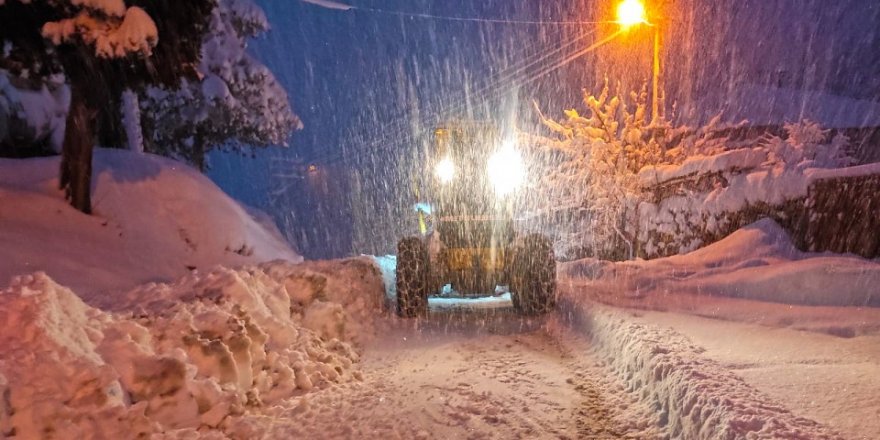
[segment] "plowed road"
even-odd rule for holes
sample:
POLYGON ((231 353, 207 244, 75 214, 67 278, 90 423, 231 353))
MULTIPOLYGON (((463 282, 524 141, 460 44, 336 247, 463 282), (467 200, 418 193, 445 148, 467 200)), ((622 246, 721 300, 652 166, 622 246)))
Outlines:
POLYGON ((453 439, 517 439, 552 438, 571 439, 656 438, 655 420, 648 409, 641 407, 592 353, 587 342, 567 329, 553 316, 535 319, 522 319, 506 309, 490 311, 434 313, 421 322, 406 322, 366 349, 361 367, 363 380, 320 391, 306 396, 293 408, 275 411, 270 436, 307 438, 400 439, 420 438, 453 439))

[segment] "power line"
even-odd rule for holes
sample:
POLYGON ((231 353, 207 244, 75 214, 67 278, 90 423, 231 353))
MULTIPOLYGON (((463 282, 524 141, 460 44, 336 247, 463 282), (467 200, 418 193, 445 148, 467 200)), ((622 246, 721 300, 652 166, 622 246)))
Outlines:
MULTIPOLYGON (((568 63, 599 46, 617 35, 616 33, 600 42, 578 52, 552 67, 544 69, 524 80, 517 81, 517 77, 531 68, 556 55, 563 52, 569 47, 577 43, 596 32, 592 32, 580 36, 568 42, 564 45, 549 52, 541 52, 537 58, 530 61, 526 60, 518 66, 513 67, 506 72, 501 72, 495 75, 496 80, 491 80, 472 94, 476 97, 466 95, 451 105, 447 106, 438 113, 451 113, 465 109, 470 101, 475 100, 479 101, 490 98, 496 99, 505 91, 500 89, 519 86, 528 83, 568 63)), ((399 118, 383 127, 384 136, 370 143, 364 151, 369 151, 381 146, 385 141, 392 140, 396 137, 411 138, 407 133, 408 129, 403 118, 399 118), (387 129, 394 125, 397 129, 390 135, 387 129)), ((337 160, 343 156, 344 152, 335 152, 313 159, 326 162, 337 160)), ((431 118, 420 118, 419 123, 438 123, 440 119, 436 113, 431 118)))
POLYGON ((339 2, 332 0, 302 0, 303 2, 329 9, 340 11, 348 11, 355 10, 415 18, 451 21, 484 23, 499 24, 527 25, 548 26, 577 26, 591 24, 616 23, 612 21, 554 20, 524 20, 455 16, 443 15, 374 8, 362 6, 357 6, 339 2))
MULTIPOLYGON (((539 58, 505 73, 498 74, 496 79, 485 83, 472 94, 466 91, 460 99, 436 113, 431 118, 417 117, 415 122, 423 126, 425 122, 439 121, 438 112, 450 113, 467 109, 475 94, 477 100, 490 98, 497 99, 503 91, 498 90, 503 85, 507 87, 527 84, 548 73, 563 66, 596 48, 618 35, 618 32, 600 42, 574 54, 552 67, 543 69, 525 80, 517 82, 517 77, 534 66, 562 52, 568 47, 595 32, 583 35, 548 53, 544 53, 539 58), (504 81, 508 84, 496 84, 504 81)), ((548 20, 519 20, 453 16, 364 7, 340 3, 333 0, 301 0, 308 3, 327 8, 344 11, 353 10, 415 18, 465 22, 488 23, 494 24, 576 26, 594 24, 606 24, 617 23, 612 21, 548 20)), ((359 153, 373 150, 389 140, 394 144, 394 138, 402 137, 408 139, 413 138, 404 116, 382 127, 380 133, 387 133, 371 143, 359 153), (396 127, 390 135, 387 128, 396 127)), ((334 161, 345 156, 345 150, 312 158, 312 161, 334 161)))
MULTIPOLYGON (((453 113, 467 108, 470 102, 476 100, 497 99, 504 92, 501 88, 521 87, 565 65, 605 44, 620 34, 619 31, 582 50, 573 53, 553 66, 545 67, 523 79, 518 77, 535 66, 563 52, 570 46, 596 32, 586 33, 549 52, 538 52, 536 59, 526 60, 506 70, 494 75, 494 79, 485 83, 472 94, 467 92, 459 99, 429 117, 417 117, 414 122, 420 125, 431 125, 440 121, 439 113, 453 113)), ((405 114, 385 125, 380 131, 380 138, 368 143, 366 147, 354 153, 359 154, 372 151, 385 145, 399 143, 401 139, 413 139, 413 134, 409 132, 410 128, 405 114)), ((344 150, 309 158, 314 162, 332 163, 344 158, 347 152, 344 150)))
POLYGON ((529 25, 548 26, 575 26, 593 24, 599 24, 616 23, 612 21, 590 21, 568 20, 557 21, 551 20, 522 20, 500 19, 469 17, 464 17, 450 16, 382 9, 363 7, 351 6, 351 9, 356 10, 415 18, 429 19, 450 21, 471 22, 498 24, 529 25))

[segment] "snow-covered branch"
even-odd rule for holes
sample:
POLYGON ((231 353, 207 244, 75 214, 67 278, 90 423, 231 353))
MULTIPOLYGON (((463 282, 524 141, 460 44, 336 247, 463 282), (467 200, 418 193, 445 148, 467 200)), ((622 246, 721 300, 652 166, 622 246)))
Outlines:
POLYGON ((179 88, 149 87, 140 101, 143 111, 147 148, 152 151, 185 159, 199 164, 206 151, 220 145, 230 148, 238 148, 245 145, 286 145, 290 134, 301 127, 301 122, 292 111, 285 91, 268 68, 247 52, 247 39, 270 28, 263 12, 252 0, 220 0, 211 14, 208 31, 202 40, 201 59, 197 69, 201 79, 196 81, 184 81, 179 88))
POLYGON ((122 0, 70 0, 71 4, 83 8, 73 16, 56 21, 45 23, 42 29, 42 35, 56 45, 79 40, 86 44, 94 47, 96 55, 103 58, 120 58, 132 53, 136 53, 149 56, 158 41, 158 31, 151 17, 142 9, 135 6, 126 8, 122 0))

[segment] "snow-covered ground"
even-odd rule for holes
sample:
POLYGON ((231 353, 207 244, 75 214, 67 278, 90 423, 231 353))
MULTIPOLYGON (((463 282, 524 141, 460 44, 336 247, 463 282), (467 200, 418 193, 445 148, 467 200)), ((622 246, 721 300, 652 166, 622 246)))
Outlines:
POLYGON ((0 436, 23 438, 123 438, 144 434, 159 438, 780 438, 880 438, 880 400, 880 288, 880 263, 849 255, 800 253, 776 224, 765 219, 690 254, 648 261, 616 263, 585 260, 560 265, 560 312, 537 320, 515 316, 506 294, 474 300, 435 298, 428 319, 399 321, 394 316, 394 257, 302 262, 258 213, 250 214, 195 171, 163 158, 116 151, 97 151, 94 217, 72 211, 55 188, 56 159, 0 160, 0 356, 0 436))
MULTIPOLYGON (((846 338, 833 335, 783 328, 769 329, 765 326, 691 316, 679 313, 645 311, 628 317, 634 324, 657 327, 683 335, 702 350, 700 355, 739 377, 747 384, 794 413, 829 426, 848 439, 872 440, 880 437, 880 418, 876 417, 880 409, 880 333, 846 338)), ((790 315, 791 319, 798 319, 797 315, 790 315)))
POLYGON ((593 338, 622 377, 666 411, 672 424, 671 432, 686 438, 720 438, 722 432, 752 432, 761 438, 826 438, 837 433, 848 439, 880 439, 877 414, 880 409, 880 275, 880 263, 850 255, 804 253, 794 248, 783 230, 771 220, 763 220, 742 229, 723 240, 688 254, 646 261, 616 263, 582 260, 561 265, 559 273, 563 306, 593 338))
POLYGON ((553 320, 536 319, 525 323, 512 314, 487 315, 476 313, 449 318, 434 314, 418 326, 401 326, 388 333, 386 338, 368 346, 363 358, 364 381, 344 384, 329 390, 294 399, 285 407, 276 407, 262 419, 257 436, 279 438, 293 435, 299 438, 421 439, 607 438, 658 439, 664 437, 655 412, 624 391, 622 381, 608 375, 604 364, 596 359, 588 343, 581 337, 568 331, 553 320))
MULTIPOLYGON (((672 438, 703 439, 840 439, 839 426, 828 426, 807 418, 797 411, 792 411, 791 396, 772 395, 763 386, 756 386, 742 378, 737 371, 707 355, 705 348, 674 329, 637 319, 639 315, 625 310, 591 304, 570 302, 565 298, 561 305, 576 327, 589 334, 598 352, 606 359, 618 378, 627 384, 627 389, 640 397, 640 401, 659 411, 661 423, 672 438)), ((731 349, 738 350, 762 343, 769 335, 765 332, 756 338, 749 337, 730 345, 731 349)), ((871 400, 873 388, 857 393, 871 400)), ((812 394, 812 388, 798 390, 805 394, 812 394)), ((828 424, 839 422, 831 419, 828 424)))
POLYGON ((361 357, 355 348, 373 338, 385 294, 378 272, 371 259, 356 259, 333 262, 293 264, 279 261, 235 270, 222 268, 202 273, 193 273, 170 284, 146 284, 124 294, 101 297, 100 308, 86 304, 71 289, 61 286, 44 273, 14 277, 11 286, 0 291, 0 416, 0 433, 18 438, 133 438, 139 435, 166 435, 177 438, 195 438, 201 431, 210 437, 252 438, 252 424, 243 415, 274 406, 287 399, 363 378, 356 365, 361 357))
POLYGON ((747 438, 835 438, 834 429, 850 435, 872 429, 874 425, 854 423, 872 409, 876 380, 861 382, 878 366, 873 350, 826 341, 798 354, 798 345, 814 341, 789 335, 764 347, 777 334, 727 322, 694 323, 679 315, 635 313, 577 300, 566 291, 560 315, 539 319, 521 319, 508 308, 436 312, 424 321, 396 321, 382 310, 387 297, 380 269, 370 257, 349 260, 299 263, 274 262, 235 270, 222 268, 190 274, 170 284, 150 283, 124 293, 96 298, 90 306, 43 274, 18 277, 0 295, 0 395, 0 430, 25 438, 118 437, 148 432, 160 438, 279 438, 747 438), (833 374, 835 355, 850 371, 825 381, 821 406, 808 401, 813 395, 791 385, 817 382, 816 374, 833 374), (862 406, 846 413, 848 426, 835 418, 847 410, 844 396, 862 406), (778 377, 802 368, 820 368, 812 376, 778 377), (721 331, 729 339, 714 339, 721 331))
POLYGON ((55 280, 83 296, 125 289, 150 281, 170 281, 195 269, 208 269, 216 265, 231 267, 277 259, 301 261, 276 231, 263 226, 241 206, 200 173, 181 163, 156 156, 125 151, 97 149, 95 153, 93 188, 94 216, 85 215, 71 208, 57 189, 59 157, 31 159, 0 159, 0 285, 8 284, 12 276, 43 270, 55 280))
POLYGON ((158 438, 610 438, 666 438, 657 413, 624 389, 624 381, 610 375, 583 336, 569 331, 554 317, 524 320, 506 308, 436 313, 424 321, 396 321, 383 311, 386 293, 380 270, 371 257, 345 260, 294 264, 278 261, 240 268, 193 272, 171 283, 148 283, 129 291, 91 298, 90 305, 43 273, 15 277, 10 287, 0 291, 0 406, 0 433, 13 438, 131 438, 142 435, 158 438))

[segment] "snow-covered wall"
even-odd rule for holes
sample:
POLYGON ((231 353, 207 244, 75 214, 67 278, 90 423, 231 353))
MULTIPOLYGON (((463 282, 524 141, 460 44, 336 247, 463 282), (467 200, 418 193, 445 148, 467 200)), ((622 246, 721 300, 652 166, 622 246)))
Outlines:
MULTIPOLYGON (((804 250, 817 251, 852 252, 870 258, 880 256, 880 244, 871 232, 880 227, 880 164, 870 164, 852 167, 845 166, 852 160, 842 152, 843 140, 836 137, 828 142, 790 138, 771 138, 765 145, 729 151, 717 155, 693 157, 678 165, 647 167, 640 172, 639 179, 649 198, 639 206, 639 255, 647 259, 685 253, 717 241, 744 226, 766 217, 772 218, 784 226, 793 236, 795 243, 804 250)), ((809 131, 809 136, 824 136, 823 132, 809 131)))

